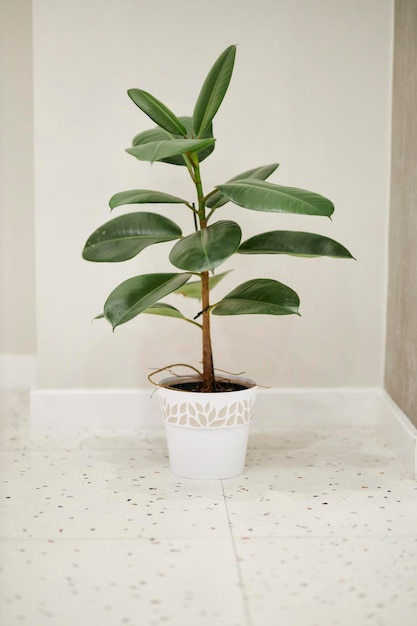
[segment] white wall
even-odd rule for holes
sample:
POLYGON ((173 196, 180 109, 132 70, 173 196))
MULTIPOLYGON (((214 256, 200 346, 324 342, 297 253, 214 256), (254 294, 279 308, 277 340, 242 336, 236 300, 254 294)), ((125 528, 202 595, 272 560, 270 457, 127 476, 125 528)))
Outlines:
MULTIPOLYGON (((0 361, 2 356, 30 354, 35 353, 35 299, 33 181, 33 114, 32 91, 32 32, 30 0, 0 0, 0 361)), ((1 372, 2 367, 0 363, 0 379, 4 378, 1 372)), ((8 368, 12 367, 8 360, 8 368)))
MULTIPOLYGON (((112 333, 106 321, 91 323, 111 289, 127 277, 153 271, 173 271, 165 259, 170 244, 152 247, 127 264, 90 264, 80 258, 86 237, 109 218, 107 202, 112 193, 129 188, 159 189, 181 195, 191 190, 184 171, 164 165, 140 163, 123 151, 137 132, 153 126, 125 95, 128 87, 141 87, 155 94, 179 115, 190 114, 203 79, 218 54, 231 43, 239 44, 235 72, 225 103, 215 120, 216 152, 203 168, 207 188, 255 165, 278 161, 282 164, 272 181, 314 190, 332 198, 336 206, 334 219, 282 217, 224 207, 222 215, 243 220, 245 237, 265 229, 290 228, 320 232, 343 242, 359 261, 312 260, 278 257, 233 257, 226 266, 236 270, 215 293, 219 298, 239 282, 255 276, 273 277, 295 288, 300 296, 302 317, 247 317, 213 318, 215 364, 222 369, 245 372, 262 384, 274 386, 369 386, 383 384, 387 221, 388 211, 390 99, 392 35, 392 0, 244 0, 212 0, 208 3, 186 0, 150 2, 133 0, 38 0, 34 5, 34 73, 37 281, 38 387, 144 387, 149 369, 174 362, 199 363, 199 330, 175 320, 142 316, 112 333)), ((160 211, 186 226, 187 210, 168 207, 160 211)), ((189 303, 178 301, 190 313, 189 303)))

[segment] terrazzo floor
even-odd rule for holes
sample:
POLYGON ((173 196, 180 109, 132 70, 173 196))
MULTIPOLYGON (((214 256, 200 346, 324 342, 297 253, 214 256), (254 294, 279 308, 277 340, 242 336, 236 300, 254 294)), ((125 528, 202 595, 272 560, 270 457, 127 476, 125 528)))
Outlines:
POLYGON ((389 447, 373 429, 251 430, 246 472, 238 478, 221 481, 189 481, 170 475, 163 431, 29 431, 28 393, 0 391, 0 622, 1 626, 314 626, 417 626, 417 483, 409 478, 389 447))

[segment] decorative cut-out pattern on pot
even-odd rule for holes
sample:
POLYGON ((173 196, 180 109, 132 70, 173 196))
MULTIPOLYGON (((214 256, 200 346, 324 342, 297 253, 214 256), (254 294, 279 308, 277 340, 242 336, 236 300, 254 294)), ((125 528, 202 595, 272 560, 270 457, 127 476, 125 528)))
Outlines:
POLYGON ((225 403, 219 406, 215 406, 210 402, 185 401, 172 403, 166 398, 161 398, 161 408, 164 421, 174 425, 209 428, 230 427, 245 424, 251 422, 253 418, 254 404, 254 399, 247 399, 230 403, 225 403))

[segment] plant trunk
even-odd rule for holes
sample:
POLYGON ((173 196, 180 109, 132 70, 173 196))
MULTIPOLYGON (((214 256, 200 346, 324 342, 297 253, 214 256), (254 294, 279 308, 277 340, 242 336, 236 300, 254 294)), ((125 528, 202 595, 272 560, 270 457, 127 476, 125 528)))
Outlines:
POLYGON ((211 340, 210 323, 210 311, 208 310, 210 305, 209 298, 209 273, 203 271, 201 281, 202 279, 202 330, 203 352, 203 383, 202 392, 211 393, 215 391, 215 385, 213 361, 211 340))
MULTIPOLYGON (((215 391, 215 384, 210 327, 210 313, 209 309, 210 305, 209 274, 208 270, 201 273, 201 293, 202 315, 202 343, 203 375, 202 392, 207 393, 211 393, 215 391)), ((206 209, 198 159, 194 154, 190 160, 191 166, 193 171, 192 176, 196 188, 198 203, 198 214, 199 226, 201 230, 207 228, 206 209)))

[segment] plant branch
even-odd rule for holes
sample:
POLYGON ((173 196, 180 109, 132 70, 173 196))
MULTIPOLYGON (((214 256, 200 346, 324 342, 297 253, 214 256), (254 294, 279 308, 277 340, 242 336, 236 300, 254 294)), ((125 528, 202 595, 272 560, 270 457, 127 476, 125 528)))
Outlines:
POLYGON ((218 192, 218 189, 215 188, 203 198, 204 202, 206 203, 208 199, 214 195, 214 194, 218 192))
POLYGON ((191 158, 191 153, 185 153, 183 156, 189 173, 195 185, 195 179, 193 167, 193 163, 191 158))
POLYGON ((194 203, 190 203, 186 202, 186 206, 192 210, 194 214, 198 215, 198 211, 195 208, 195 207, 194 203))
POLYGON ((194 319, 184 318, 183 317, 183 321, 189 322, 189 323, 194 325, 198 327, 201 331, 202 329, 202 325, 200 323, 193 321, 197 318, 195 317, 194 319))
POLYGON ((212 208, 211 210, 207 216, 206 221, 208 222, 211 217, 217 209, 217 207, 212 208))

